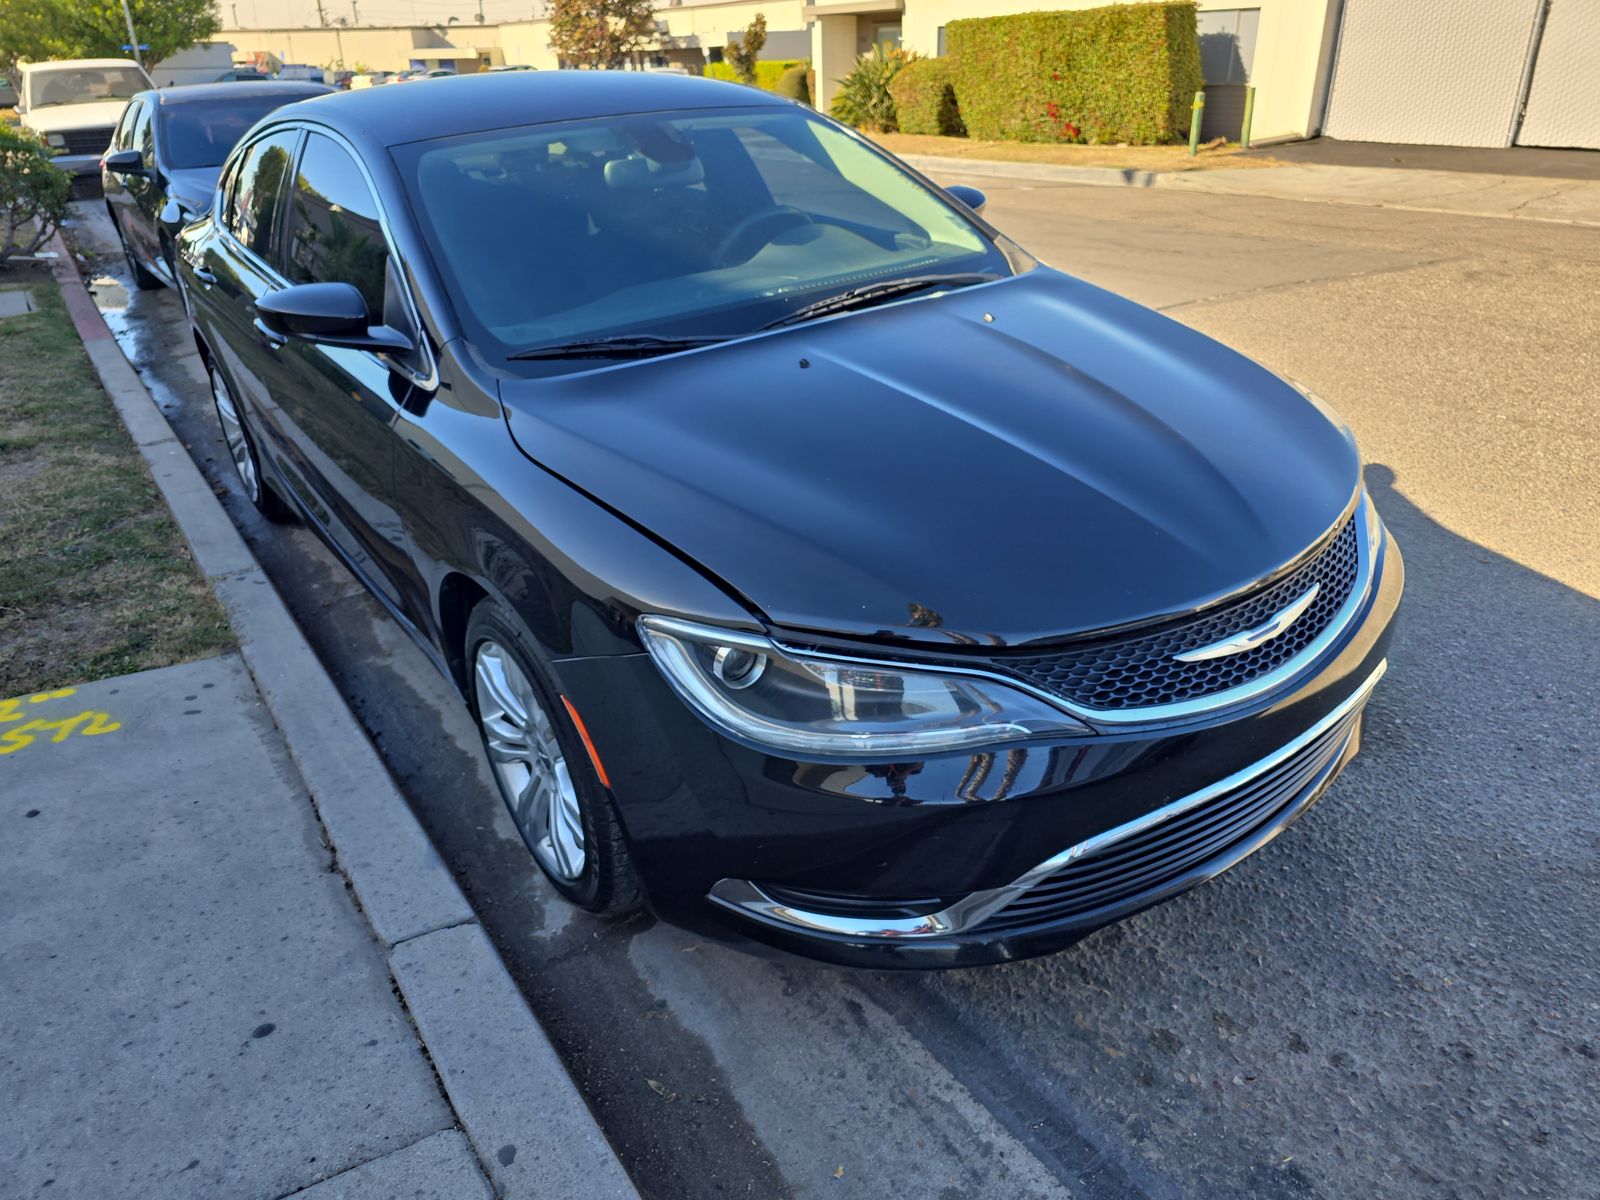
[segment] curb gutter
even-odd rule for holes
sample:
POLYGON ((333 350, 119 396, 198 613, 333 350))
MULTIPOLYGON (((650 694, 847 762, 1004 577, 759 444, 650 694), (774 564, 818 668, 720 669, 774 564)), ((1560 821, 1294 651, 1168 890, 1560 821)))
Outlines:
POLYGON ((386 768, 262 569, 122 351, 84 287, 73 256, 57 232, 52 269, 84 348, 207 580, 227 612, 245 661, 308 789, 337 861, 377 939, 462 1128, 499 1196, 552 1195, 637 1200, 637 1192, 458 886, 391 779, 386 768))

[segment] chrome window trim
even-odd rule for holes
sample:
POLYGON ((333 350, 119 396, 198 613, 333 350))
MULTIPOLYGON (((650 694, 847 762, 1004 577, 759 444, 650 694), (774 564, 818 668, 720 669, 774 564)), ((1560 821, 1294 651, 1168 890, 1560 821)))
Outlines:
POLYGON ((1194 720, 1254 700, 1283 686, 1324 654, 1344 634, 1369 597, 1376 574, 1377 553, 1383 543, 1373 544, 1370 525, 1371 503, 1363 487, 1350 511, 1350 519, 1356 519, 1358 574, 1349 595, 1322 632, 1299 653, 1262 676, 1231 689, 1173 703, 1118 710, 1103 710, 1081 705, 994 668, 975 668, 930 661, 916 662, 858 656, 848 651, 829 654, 788 644, 776 638, 771 640, 782 652, 793 657, 830 660, 845 659, 857 664, 897 669, 918 668, 946 674, 975 675, 1013 687, 1045 700, 1093 727, 1110 732, 1146 726, 1194 720))
POLYGON ((1345 719, 1363 705, 1388 668, 1384 659, 1349 697, 1310 728, 1269 755, 1212 784, 1131 821, 1077 843, 1034 867, 1009 885, 973 893, 936 912, 916 917, 883 919, 857 918, 811 912, 778 902, 756 884, 746 880, 724 879, 713 886, 706 898, 717 906, 770 923, 818 933, 886 940, 919 940, 951 936, 974 928, 1066 865, 1175 817, 1222 794, 1238 788, 1276 767, 1345 719))
MULTIPOLYGON (((300 135, 291 163, 292 178, 287 182, 291 195, 309 135, 315 133, 339 145, 357 165, 378 212, 378 223, 385 240, 387 253, 397 266, 395 276, 402 300, 417 335, 419 351, 427 365, 427 372, 418 372, 391 357, 371 351, 360 351, 385 369, 394 370, 424 391, 438 390, 439 382, 437 364, 419 309, 403 271, 398 268, 399 257, 391 223, 379 189, 368 166, 355 146, 339 132, 320 124, 297 119, 278 122, 262 129, 246 143, 236 148, 225 171, 230 185, 245 152, 260 140, 285 131, 293 131, 300 135)), ((234 238, 221 216, 220 195, 223 189, 219 186, 214 198, 216 227, 232 248, 242 253, 277 289, 293 286, 280 272, 234 238)))

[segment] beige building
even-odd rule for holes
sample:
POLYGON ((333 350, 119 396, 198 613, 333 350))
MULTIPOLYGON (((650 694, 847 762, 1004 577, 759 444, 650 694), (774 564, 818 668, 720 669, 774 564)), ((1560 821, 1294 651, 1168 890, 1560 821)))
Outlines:
MULTIPOLYGON (((1350 140, 1478 146, 1538 145, 1600 148, 1600 0, 1198 0, 1198 21, 1207 97, 1203 136, 1238 137, 1247 87, 1255 89, 1253 137, 1258 142, 1326 134, 1350 140)), ((759 11, 769 24, 764 59, 810 59, 816 74, 818 107, 826 109, 857 56, 879 42, 928 55, 944 54, 946 26, 957 19, 1044 10, 1081 9, 1134 0, 659 0, 656 39, 630 65, 643 68, 676 66, 694 72, 718 60, 759 11)), ((557 69, 546 19, 489 26, 222 31, 215 40, 232 42, 242 51, 265 49, 286 62, 363 64, 377 70, 444 65, 467 71, 502 62, 557 69)))
POLYGON ((312 28, 223 29, 210 40, 232 44, 237 62, 257 61, 263 55, 282 64, 301 64, 336 70, 366 70, 396 72, 409 69, 453 69, 460 73, 471 73, 503 62, 497 26, 457 24, 439 27, 373 26, 312 28))

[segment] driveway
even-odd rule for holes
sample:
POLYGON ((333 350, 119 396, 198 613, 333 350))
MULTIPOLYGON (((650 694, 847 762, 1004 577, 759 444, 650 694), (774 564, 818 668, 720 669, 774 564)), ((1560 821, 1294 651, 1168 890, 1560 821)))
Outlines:
MULTIPOLYGON (((1165 309, 1319 391, 1346 415, 1364 444, 1372 491, 1407 555, 1410 589, 1387 678, 1371 704, 1363 753, 1308 818, 1225 877, 1043 961, 932 976, 853 973, 706 944, 644 918, 616 927, 571 912, 541 884, 492 791, 471 725, 445 683, 304 527, 266 528, 237 494, 174 294, 119 295, 115 259, 104 294, 114 328, 349 699, 539 1014, 643 1193, 655 1197, 1432 1197, 1589 1196, 1600 1178, 1600 889, 1595 714, 1600 711, 1600 439, 1595 412, 1600 363, 1600 230, 1183 193, 969 180, 990 190, 989 219, 1050 262, 1165 309)), ((103 209, 78 205, 88 239, 108 245, 103 209)))

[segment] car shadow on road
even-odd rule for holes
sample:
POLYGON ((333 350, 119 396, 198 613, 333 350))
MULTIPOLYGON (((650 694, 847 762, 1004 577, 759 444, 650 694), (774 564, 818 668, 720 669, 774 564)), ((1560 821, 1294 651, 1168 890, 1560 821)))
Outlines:
POLYGON ((1600 772, 1593 721, 1600 710, 1600 602, 1443 528, 1407 496, 1393 469, 1371 466, 1366 482, 1407 560, 1408 587, 1387 676, 1371 703, 1362 751, 1327 797, 1296 826, 1224 877, 1048 958, 1003 967, 926 976, 858 975, 853 982, 910 1027, 1070 1180, 1109 1159, 1144 1193, 1246 1196, 1487 1194, 1580 1195, 1600 1176, 1600 1105, 1594 1085, 1600 962, 1592 921, 1600 895, 1600 826, 1592 782, 1600 772))

